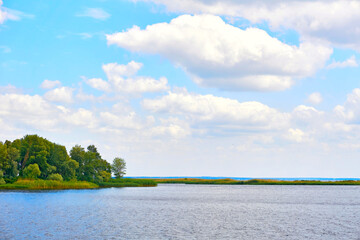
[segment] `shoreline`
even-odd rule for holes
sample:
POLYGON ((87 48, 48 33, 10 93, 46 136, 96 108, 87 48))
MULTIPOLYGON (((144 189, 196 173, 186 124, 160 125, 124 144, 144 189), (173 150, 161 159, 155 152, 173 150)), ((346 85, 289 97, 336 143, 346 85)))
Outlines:
POLYGON ((153 180, 158 183, 165 184, 195 184, 230 185, 360 185, 360 180, 349 180, 331 181, 309 180, 295 180, 291 181, 287 180, 262 179, 238 180, 229 178, 219 179, 213 179, 191 178, 147 178, 153 180))
POLYGON ((92 189, 96 189, 116 187, 154 187, 158 185, 155 181, 144 179, 115 179, 108 182, 102 182, 96 183, 84 181, 66 181, 46 180, 38 179, 34 180, 30 179, 20 179, 13 183, 8 183, 0 185, 0 190, 21 190, 19 191, 28 190, 63 190, 92 189))

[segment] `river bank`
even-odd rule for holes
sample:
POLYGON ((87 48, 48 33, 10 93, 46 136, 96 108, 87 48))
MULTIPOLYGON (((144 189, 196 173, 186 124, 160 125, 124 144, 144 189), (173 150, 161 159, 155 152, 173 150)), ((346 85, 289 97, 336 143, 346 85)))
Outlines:
POLYGON ((150 187, 158 185, 155 181, 146 179, 112 179, 107 182, 94 183, 85 181, 66 181, 44 180, 38 179, 34 180, 28 179, 19 179, 13 183, 1 184, 0 186, 0 190, 51 190, 74 189, 94 189, 98 188, 121 187, 150 187))

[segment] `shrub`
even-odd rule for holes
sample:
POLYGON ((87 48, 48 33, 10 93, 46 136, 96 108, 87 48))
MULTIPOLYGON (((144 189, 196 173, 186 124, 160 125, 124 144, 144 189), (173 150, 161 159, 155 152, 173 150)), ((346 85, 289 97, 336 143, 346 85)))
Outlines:
POLYGON ((34 163, 36 164, 31 164, 26 167, 23 171, 23 174, 25 178, 33 179, 37 179, 38 176, 40 176, 41 172, 39 168, 38 164, 34 163))
POLYGON ((53 174, 49 175, 48 180, 63 181, 63 178, 60 174, 56 173, 57 174, 53 174))
POLYGON ((0 185, 6 184, 5 180, 2 178, 0 178, 0 185))

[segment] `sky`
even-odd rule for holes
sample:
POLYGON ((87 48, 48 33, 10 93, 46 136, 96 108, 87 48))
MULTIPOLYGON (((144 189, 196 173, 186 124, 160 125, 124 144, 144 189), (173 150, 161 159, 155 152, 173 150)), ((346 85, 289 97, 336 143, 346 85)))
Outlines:
POLYGON ((93 143, 104 158, 111 162, 116 157, 122 157, 127 162, 127 176, 211 176, 246 177, 360 177, 360 68, 360 1, 350 0, 139 0, 36 0, 32 1, 0 0, 0 141, 13 140, 28 134, 37 134, 49 140, 66 146, 68 151, 77 143, 85 147, 93 143))

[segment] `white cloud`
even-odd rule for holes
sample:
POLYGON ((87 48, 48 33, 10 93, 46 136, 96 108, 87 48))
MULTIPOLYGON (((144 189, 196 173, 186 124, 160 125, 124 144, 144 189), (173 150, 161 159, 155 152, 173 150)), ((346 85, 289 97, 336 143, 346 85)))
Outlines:
POLYGON ((163 113, 185 117, 185 119, 190 120, 195 125, 202 128, 212 126, 208 129, 214 128, 238 130, 270 130, 282 128, 288 122, 288 115, 280 112, 261 103, 257 102, 239 102, 236 100, 208 95, 191 94, 185 91, 181 92, 169 92, 168 95, 155 99, 145 99, 142 103, 143 107, 148 110, 155 113, 163 113))
POLYGON ((96 89, 107 92, 120 92, 132 94, 139 94, 147 92, 159 92, 163 91, 168 90, 167 80, 164 76, 158 80, 154 79, 150 77, 134 76, 137 72, 142 66, 143 64, 132 61, 127 64, 128 65, 123 65, 115 63, 111 63, 103 65, 103 69, 107 76, 108 81, 98 78, 93 78, 86 81, 87 84, 96 89))
POLYGON ((21 93, 21 89, 18 88, 10 84, 6 85, 8 86, 0 86, 0 93, 21 93))
POLYGON ((97 120, 95 116, 94 117, 94 113, 86 109, 81 108, 76 111, 70 114, 67 114, 65 120, 67 122, 70 124, 79 126, 83 126, 89 128, 95 128, 97 125, 97 120))
POLYGON ((2 6, 4 1, 0 0, 0 24, 2 24, 7 20, 19 21, 20 20, 23 18, 34 18, 34 15, 30 14, 27 14, 20 11, 7 8, 2 6))
POLYGON ((286 136, 284 137, 292 141, 299 143, 306 141, 306 135, 302 130, 298 129, 296 129, 290 128, 288 131, 286 136))
POLYGON ((45 79, 40 86, 43 89, 51 89, 61 85, 61 82, 57 80, 53 80, 55 81, 45 79))
POLYGON ((177 118, 171 118, 167 119, 160 119, 161 123, 160 125, 151 128, 147 133, 150 136, 169 136, 177 139, 178 138, 183 138, 188 136, 191 135, 191 129, 188 123, 177 118))
POLYGON ((287 45, 268 35, 265 31, 255 28, 250 28, 243 30, 225 23, 220 17, 209 15, 200 15, 194 16, 184 15, 174 19, 169 23, 161 23, 148 26, 143 30, 136 26, 124 32, 107 35, 108 44, 115 44, 131 51, 162 55, 182 67, 190 74, 196 82, 204 86, 215 87, 222 89, 237 90, 257 90, 264 91, 283 90, 290 87, 293 83, 294 79, 309 76, 315 73, 319 68, 323 67, 332 52, 329 48, 311 43, 301 43, 299 47, 287 45))
POLYGON ((310 94, 307 100, 309 102, 316 105, 316 104, 320 104, 321 103, 323 99, 322 100, 322 96, 319 92, 315 92, 311 94, 310 94))
POLYGON ((50 101, 56 102, 71 103, 73 102, 73 93, 74 89, 73 88, 65 87, 60 87, 49 91, 44 94, 44 98, 50 101))
POLYGON ((111 91, 111 86, 107 81, 103 80, 100 78, 94 78, 86 80, 86 83, 93 88, 98 89, 96 90, 104 91, 106 92, 111 91))
POLYGON ((352 123, 360 123, 360 88, 355 88, 352 93, 348 94, 346 102, 342 105, 337 105, 334 109, 335 113, 342 119, 347 122, 352 123))
POLYGON ((354 55, 352 56, 346 60, 342 62, 337 62, 335 61, 328 65, 327 67, 328 69, 339 68, 354 67, 358 67, 358 64, 356 59, 354 55))
POLYGON ((29 96, 31 95, 15 94, 4 94, 0 96, 0 116, 7 122, 12 124, 17 123, 21 125, 26 125, 33 126, 40 129, 50 129, 56 126, 57 122, 57 118, 50 117, 56 113, 56 109, 54 108, 39 95, 29 96))
POLYGON ((144 64, 133 61, 132 61, 125 65, 115 63, 111 63, 103 65, 103 69, 109 79, 113 77, 114 76, 124 76, 129 77, 135 75, 142 67, 143 65, 144 64))
POLYGON ((107 19, 112 16, 107 12, 104 10, 100 8, 86 8, 83 12, 76 14, 76 16, 81 17, 88 17, 93 18, 99 20, 107 20, 107 19))
POLYGON ((303 38, 309 38, 321 40, 331 43, 337 46, 349 47, 360 51, 360 2, 356 0, 293 0, 289 1, 281 0, 255 0, 251 1, 225 0, 215 0, 211 1, 205 0, 143 0, 154 2, 158 4, 165 5, 169 11, 184 13, 206 13, 236 17, 241 17, 249 20, 253 23, 260 23, 266 20, 273 29, 277 29, 285 28, 294 29, 300 33, 303 38))
POLYGON ((101 112, 100 115, 104 122, 108 125, 117 128, 136 129, 141 129, 143 125, 143 123, 141 123, 140 119, 138 119, 135 112, 130 112, 127 116, 115 114, 110 112, 101 112))

